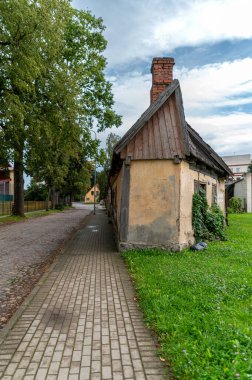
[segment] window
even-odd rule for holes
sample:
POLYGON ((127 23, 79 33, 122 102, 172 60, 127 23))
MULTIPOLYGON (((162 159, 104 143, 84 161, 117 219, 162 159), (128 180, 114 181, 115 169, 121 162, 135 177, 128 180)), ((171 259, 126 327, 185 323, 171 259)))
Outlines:
POLYGON ((236 172, 239 173, 240 172, 240 168, 236 168, 236 172))
POLYGON ((0 194, 2 195, 6 194, 4 195, 9 195, 9 182, 0 181, 0 194))
POLYGON ((91 191, 91 195, 94 195, 94 191, 91 191))
POLYGON ((194 180, 194 192, 198 192, 203 190, 206 194, 206 183, 200 181, 194 180))

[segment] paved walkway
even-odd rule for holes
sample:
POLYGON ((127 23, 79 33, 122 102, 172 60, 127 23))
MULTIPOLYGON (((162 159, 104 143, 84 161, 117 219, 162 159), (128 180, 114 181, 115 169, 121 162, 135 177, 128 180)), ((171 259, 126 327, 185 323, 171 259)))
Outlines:
POLYGON ((164 371, 161 361, 155 356, 155 344, 150 333, 143 324, 142 316, 134 299, 134 293, 130 279, 121 256, 116 251, 112 236, 112 226, 108 222, 104 211, 97 211, 97 215, 88 215, 86 223, 68 244, 63 252, 7 325, 0 333, 0 379, 4 380, 39 379, 103 380, 107 379, 120 380, 128 379, 137 380, 165 380, 164 371))

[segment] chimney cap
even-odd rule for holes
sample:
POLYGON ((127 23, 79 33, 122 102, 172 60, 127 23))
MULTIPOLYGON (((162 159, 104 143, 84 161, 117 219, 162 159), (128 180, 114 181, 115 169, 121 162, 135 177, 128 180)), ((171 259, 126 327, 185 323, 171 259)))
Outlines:
POLYGON ((153 70, 153 66, 156 64, 170 64, 174 65, 175 63, 175 62, 174 58, 170 57, 156 57, 152 59, 151 74, 153 70))

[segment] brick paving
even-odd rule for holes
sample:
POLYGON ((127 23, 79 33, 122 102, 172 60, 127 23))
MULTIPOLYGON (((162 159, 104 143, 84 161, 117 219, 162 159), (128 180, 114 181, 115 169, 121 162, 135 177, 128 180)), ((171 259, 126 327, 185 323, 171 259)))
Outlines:
POLYGON ((135 299, 132 284, 120 254, 116 250, 112 236, 112 227, 109 223, 104 211, 98 211, 96 215, 87 216, 86 222, 67 245, 62 253, 28 298, 25 303, 5 328, 0 333, 0 379, 5 380, 35 379, 108 380, 162 380, 167 379, 163 365, 155 354, 155 343, 151 334, 144 324, 135 299))

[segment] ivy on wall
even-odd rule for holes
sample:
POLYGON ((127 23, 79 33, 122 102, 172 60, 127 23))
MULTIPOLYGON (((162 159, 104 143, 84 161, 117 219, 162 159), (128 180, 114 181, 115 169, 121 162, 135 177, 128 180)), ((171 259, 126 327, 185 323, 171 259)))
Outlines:
POLYGON ((225 221, 224 216, 221 210, 218 205, 214 204, 209 209, 208 205, 205 191, 201 190, 193 195, 192 218, 192 223, 194 231, 195 238, 197 242, 203 240, 213 240, 217 239, 224 240, 226 239, 225 232, 225 221))

